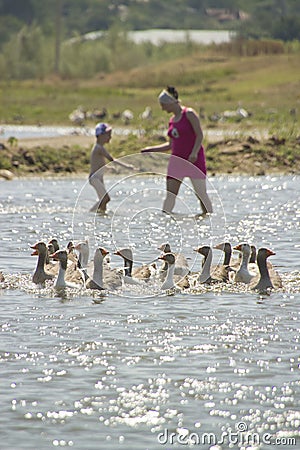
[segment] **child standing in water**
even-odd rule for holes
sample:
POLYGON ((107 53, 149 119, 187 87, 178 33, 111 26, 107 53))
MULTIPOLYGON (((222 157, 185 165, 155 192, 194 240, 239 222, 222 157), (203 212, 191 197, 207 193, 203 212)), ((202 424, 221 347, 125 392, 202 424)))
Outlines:
POLYGON ((92 149, 90 161, 90 166, 89 183, 93 186, 96 191, 98 196, 98 200, 90 210, 92 212, 96 212, 105 213, 106 211, 107 204, 110 200, 110 197, 106 190, 103 179, 106 162, 105 160, 115 163, 127 169, 133 169, 133 166, 114 159, 106 149, 104 145, 110 142, 111 139, 112 129, 110 125, 106 123, 98 123, 95 128, 96 143, 94 145, 92 149))

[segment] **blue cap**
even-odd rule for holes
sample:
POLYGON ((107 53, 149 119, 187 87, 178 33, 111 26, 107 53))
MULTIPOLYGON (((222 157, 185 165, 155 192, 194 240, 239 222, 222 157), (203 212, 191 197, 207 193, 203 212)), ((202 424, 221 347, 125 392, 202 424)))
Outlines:
POLYGON ((112 130, 112 127, 106 123, 98 123, 95 128, 95 134, 97 138, 100 135, 102 135, 112 130))

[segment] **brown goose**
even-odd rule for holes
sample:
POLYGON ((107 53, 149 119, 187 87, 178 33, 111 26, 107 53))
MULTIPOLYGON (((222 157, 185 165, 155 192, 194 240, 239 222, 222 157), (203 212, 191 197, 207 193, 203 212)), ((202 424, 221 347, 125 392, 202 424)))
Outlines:
MULTIPOLYGON (((175 262, 174 275, 179 275, 184 277, 190 273, 190 270, 188 262, 186 258, 182 253, 178 253, 172 252, 169 243, 164 243, 159 246, 158 249, 165 253, 173 253, 175 257, 175 262)), ((166 269, 167 269, 167 265, 165 262, 162 267, 160 272, 163 279, 166 269)))
POLYGON ((209 284, 223 281, 222 279, 216 276, 212 277, 211 273, 212 257, 212 250, 210 246, 205 246, 200 247, 196 249, 194 249, 194 251, 204 256, 204 258, 202 264, 202 269, 198 276, 198 277, 197 281, 202 284, 209 284))
POLYGON ((224 258, 222 263, 212 267, 212 273, 218 278, 222 279, 222 281, 227 282, 231 280, 231 276, 235 271, 235 269, 231 266, 232 262, 232 247, 230 243, 229 242, 225 242, 216 245, 212 248, 220 250, 224 252, 224 258))
POLYGON ((124 272, 123 279, 125 283, 134 284, 138 284, 143 281, 147 281, 152 275, 152 270, 148 265, 144 265, 137 267, 133 269, 133 251, 129 248, 125 248, 117 251, 114 254, 119 256, 123 258, 124 262, 124 272))
POLYGON ((48 252, 47 246, 44 242, 40 241, 30 247, 35 251, 30 256, 38 256, 37 266, 33 275, 32 280, 35 284, 44 284, 46 280, 54 279, 55 274, 55 270, 51 264, 47 264, 47 270, 45 270, 45 264, 48 252))
POLYGON ((269 290, 274 288, 278 288, 282 287, 282 281, 280 275, 275 271, 273 267, 269 268, 267 262, 267 257, 275 255, 275 252, 267 248, 260 248, 257 253, 257 263, 259 270, 259 276, 255 277, 250 285, 251 289, 256 290, 260 292, 265 292, 269 290))
POLYGON ((51 238, 48 243, 48 245, 52 245, 55 253, 57 251, 59 250, 59 246, 57 238, 51 238))
POLYGON ((164 290, 168 290, 173 289, 177 286, 174 280, 175 262, 175 256, 173 253, 169 252, 170 253, 165 253, 161 256, 157 259, 159 259, 163 260, 166 264, 167 268, 167 273, 164 281, 162 284, 161 289, 164 290))

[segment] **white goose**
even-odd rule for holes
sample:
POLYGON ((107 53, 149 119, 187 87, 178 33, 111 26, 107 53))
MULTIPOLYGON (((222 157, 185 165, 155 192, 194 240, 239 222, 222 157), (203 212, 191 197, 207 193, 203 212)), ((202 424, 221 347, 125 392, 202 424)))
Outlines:
POLYGON ((89 244, 88 240, 78 242, 75 246, 74 244, 74 249, 78 251, 79 252, 78 261, 78 267, 82 269, 86 269, 88 268, 89 260, 89 244))
POLYGON ((267 257, 272 256, 276 253, 269 249, 265 248, 260 248, 257 253, 257 262, 259 270, 259 277, 255 277, 253 281, 250 286, 252 290, 257 290, 260 292, 265 292, 274 288, 278 288, 282 287, 282 281, 280 275, 275 271, 273 267, 267 264, 267 257))
POLYGON ((82 274, 78 269, 75 264, 68 266, 68 254, 67 250, 58 250, 49 257, 59 262, 59 270, 57 278, 54 285, 57 288, 63 288, 67 287, 74 288, 82 288, 84 285, 84 278, 82 274))
MULTIPOLYGON (((247 284, 249 284, 255 275, 255 273, 250 273, 248 267, 250 257, 251 253, 251 249, 250 245, 246 243, 242 243, 232 248, 235 250, 239 251, 242 255, 242 259, 239 267, 235 275, 234 280, 235 282, 239 282, 247 284)), ((252 264, 252 268, 254 271, 254 268, 252 264)))

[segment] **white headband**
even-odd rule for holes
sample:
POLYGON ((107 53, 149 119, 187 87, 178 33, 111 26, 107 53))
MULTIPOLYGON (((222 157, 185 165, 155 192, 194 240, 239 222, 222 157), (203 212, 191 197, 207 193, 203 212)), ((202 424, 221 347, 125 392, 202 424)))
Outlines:
POLYGON ((177 103, 178 101, 165 90, 164 90, 159 94, 158 98, 159 102, 164 104, 177 103))

